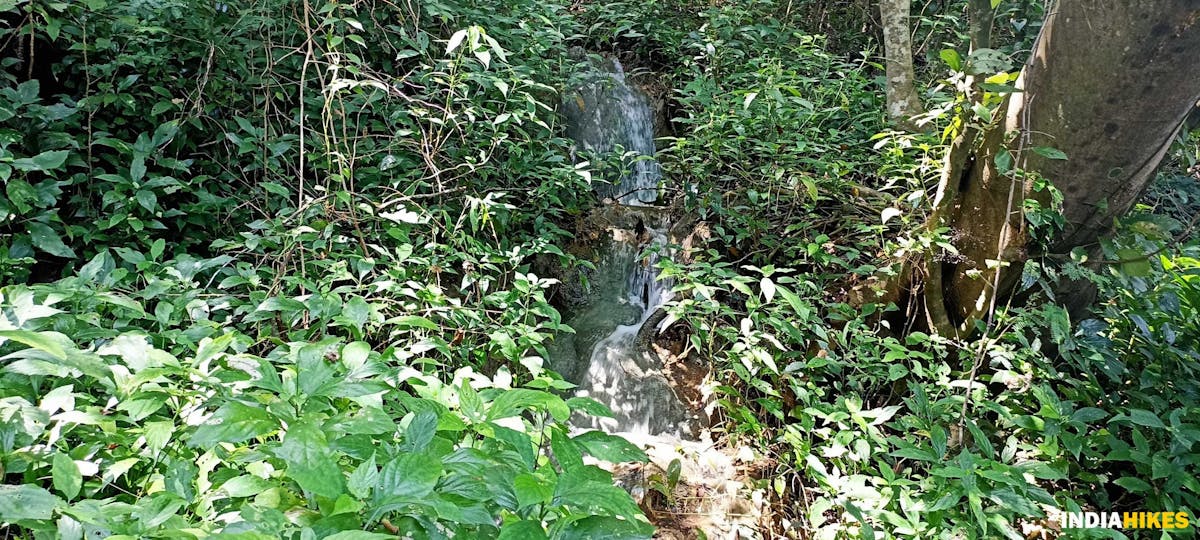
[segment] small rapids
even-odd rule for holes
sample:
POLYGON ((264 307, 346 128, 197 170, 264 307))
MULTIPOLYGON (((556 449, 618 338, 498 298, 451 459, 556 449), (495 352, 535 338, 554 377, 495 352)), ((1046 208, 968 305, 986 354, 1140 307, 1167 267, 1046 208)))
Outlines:
POLYGON ((564 94, 563 106, 568 134, 576 143, 577 150, 598 157, 616 151, 623 152, 621 173, 605 172, 609 178, 595 178, 592 185, 597 194, 618 204, 610 209, 616 218, 603 236, 586 306, 565 321, 578 333, 559 336, 551 350, 553 367, 578 386, 577 394, 595 399, 612 409, 615 418, 578 418, 575 426, 630 434, 680 437, 695 436, 695 420, 663 371, 663 361, 639 335, 657 310, 670 298, 671 282, 657 280, 659 258, 669 256, 666 213, 652 206, 658 199, 662 172, 655 159, 654 114, 646 95, 627 81, 620 61, 579 54, 585 67, 578 86, 564 94))
MULTIPOLYGON (((763 492, 752 493, 743 470, 758 459, 747 447, 727 448, 713 441, 700 405, 713 382, 701 373, 702 382, 682 359, 654 344, 663 318, 655 316, 672 297, 673 280, 659 278, 658 263, 674 256, 672 245, 683 242, 672 236, 669 212, 656 206, 663 177, 654 155, 654 114, 644 93, 628 84, 621 64, 613 59, 597 62, 593 56, 583 83, 565 95, 563 106, 569 133, 585 156, 624 150, 623 172, 592 181, 597 195, 614 203, 599 208, 585 233, 593 239, 595 270, 581 270, 583 290, 570 295, 573 308, 565 312, 565 321, 576 333, 560 333, 548 346, 550 365, 576 386, 576 394, 597 400, 612 410, 613 418, 578 415, 571 420, 576 430, 598 429, 624 437, 646 451, 651 463, 616 465, 616 478, 646 509, 652 507, 646 476, 675 467, 681 470, 678 501, 658 509, 663 520, 656 520, 663 538, 688 537, 697 529, 718 538, 754 537, 753 527, 762 514, 763 492)), ((668 339, 660 344, 670 348, 677 344, 668 339)))
POLYGON ((587 363, 574 371, 581 374, 576 381, 578 395, 593 398, 609 407, 614 412, 614 418, 591 418, 579 421, 585 426, 615 432, 682 437, 694 435, 694 417, 675 392, 662 369, 662 361, 654 351, 646 349, 637 336, 650 318, 670 297, 671 281, 657 279, 656 261, 666 254, 666 237, 664 228, 646 227, 631 236, 627 231, 615 229, 611 253, 598 267, 598 272, 612 272, 625 277, 625 282, 617 293, 604 299, 598 307, 604 312, 625 317, 625 321, 604 317, 595 317, 585 322, 615 324, 612 331, 595 343, 586 355, 580 354, 579 358, 587 363), (640 255, 643 249, 649 252, 645 258, 640 255))
POLYGON ((654 132, 654 115, 645 94, 628 84, 623 67, 618 60, 612 59, 601 62, 595 62, 585 76, 585 81, 564 99, 563 110, 567 120, 567 133, 576 143, 579 150, 594 154, 603 154, 623 149, 625 155, 623 161, 625 172, 616 182, 601 180, 595 182, 593 188, 602 198, 609 198, 627 205, 651 204, 658 199, 658 185, 662 178, 660 166, 653 158, 655 153, 654 132))

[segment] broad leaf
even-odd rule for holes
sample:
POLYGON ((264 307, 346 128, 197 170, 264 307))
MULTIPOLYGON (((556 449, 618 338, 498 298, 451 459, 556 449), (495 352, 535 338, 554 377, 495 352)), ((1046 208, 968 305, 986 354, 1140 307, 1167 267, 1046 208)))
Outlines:
POLYGON ((289 426, 282 445, 273 453, 287 463, 286 474, 304 489, 318 495, 330 498, 335 498, 345 492, 343 473, 337 463, 336 453, 331 449, 323 431, 318 426, 306 421, 301 421, 289 426))
POLYGON ((0 330, 0 344, 6 339, 14 341, 45 352, 61 360, 65 360, 68 356, 60 338, 61 334, 46 332, 37 332, 22 330, 0 330))
POLYGON ((76 256, 72 249, 65 245, 57 232, 48 225, 40 222, 32 221, 27 224, 27 228, 30 234, 32 243, 35 247, 52 255, 65 258, 73 258, 76 256))
POLYGON ((1128 414, 1131 421, 1142 426, 1161 429, 1166 427, 1157 415, 1150 411, 1141 409, 1131 409, 1128 414))
POLYGON ((69 152, 65 150, 46 151, 32 157, 16 159, 12 161, 12 167, 18 170, 29 172, 42 172, 56 169, 64 163, 69 155, 69 152))
POLYGON ((241 442, 251 438, 262 436, 279 428, 278 421, 265 410, 235 401, 231 401, 220 407, 205 423, 198 427, 189 439, 188 444, 195 447, 210 448, 221 442, 234 443, 241 442))
POLYGON ((433 490, 442 474, 442 462, 424 453, 407 453, 400 456, 384 465, 380 474, 375 497, 376 501, 394 497, 417 498, 428 496, 433 490))
POLYGON ((43 488, 27 484, 14 486, 0 483, 0 521, 7 522, 13 522, 19 520, 50 520, 54 511, 63 501, 43 488))
POLYGON ((68 500, 73 499, 79 494, 82 486, 82 475, 78 466, 69 456, 60 452, 54 455, 51 468, 53 485, 57 490, 65 495, 68 500))
POLYGON ((623 438, 596 430, 584 433, 572 438, 575 442, 580 444, 588 454, 598 459, 614 463, 631 462, 647 462, 648 458, 644 451, 623 438))

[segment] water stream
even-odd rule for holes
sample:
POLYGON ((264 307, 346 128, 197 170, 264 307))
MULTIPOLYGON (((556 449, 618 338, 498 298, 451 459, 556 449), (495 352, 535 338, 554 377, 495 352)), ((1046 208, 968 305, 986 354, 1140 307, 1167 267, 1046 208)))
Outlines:
POLYGON ((564 99, 563 108, 567 121, 568 134, 583 152, 598 155, 623 150, 625 155, 623 162, 625 174, 616 179, 598 179, 593 187, 601 197, 615 200, 628 205, 650 204, 658 199, 658 184, 662 178, 661 169, 653 157, 655 152, 654 133, 654 115, 646 95, 628 83, 623 67, 616 58, 589 62, 591 69, 586 72, 583 83, 564 99))
POLYGON ((610 407, 615 418, 577 418, 577 427, 602 429, 609 432, 673 438, 695 437, 698 422, 695 414, 681 401, 663 370, 663 362, 655 352, 639 342, 638 335, 649 319, 670 298, 671 282, 657 279, 659 257, 669 256, 667 234, 669 223, 666 212, 650 206, 657 198, 662 174, 654 159, 653 114, 646 96, 626 82, 620 62, 613 60, 595 67, 585 83, 564 100, 569 133, 581 148, 594 152, 609 152, 623 148, 636 154, 636 158, 627 162, 627 172, 615 182, 597 181, 594 186, 598 194, 620 203, 615 222, 607 229, 591 285, 591 294, 585 307, 568 316, 566 321, 577 333, 560 335, 551 348, 551 364, 570 381, 578 385, 577 395, 590 397, 610 407))

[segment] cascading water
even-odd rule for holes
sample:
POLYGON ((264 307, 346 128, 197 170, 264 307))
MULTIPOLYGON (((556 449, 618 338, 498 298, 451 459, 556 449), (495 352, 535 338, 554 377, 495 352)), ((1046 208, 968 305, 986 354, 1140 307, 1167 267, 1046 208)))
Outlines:
POLYGON ((652 351, 639 346, 638 334, 657 309, 670 298, 671 281, 657 279, 656 264, 666 244, 664 228, 649 227, 631 239, 625 230, 616 229, 612 251, 604 265, 604 270, 624 273, 627 279, 621 290, 609 302, 615 301, 621 307, 604 309, 610 313, 635 313, 637 318, 623 325, 621 321, 609 320, 616 325, 611 332, 597 341, 586 354, 586 365, 576 383, 578 395, 590 397, 608 406, 613 412, 614 418, 589 417, 578 421, 580 425, 616 432, 683 437, 694 435, 695 421, 693 413, 682 403, 662 370, 662 360, 652 351), (645 248, 651 251, 644 259, 640 252, 645 248))
POLYGON ((657 262, 666 254, 668 224, 665 212, 646 205, 657 200, 661 171, 654 160, 653 113, 645 96, 627 84, 620 64, 613 59, 610 70, 597 70, 564 102, 569 133, 581 148, 594 152, 609 152, 620 147, 636 153, 638 158, 627 164, 627 172, 615 183, 597 182, 596 191, 603 197, 614 199, 623 206, 613 209, 623 223, 608 228, 611 235, 593 276, 592 293, 585 307, 566 321, 577 333, 561 335, 551 347, 552 365, 577 386, 578 395, 591 397, 611 408, 615 418, 578 418, 577 426, 629 434, 658 435, 675 438, 695 436, 698 419, 676 394, 656 353, 639 344, 638 336, 644 325, 670 296, 671 282, 657 280, 657 262))
POLYGON ((585 74, 585 82, 564 100, 563 107, 567 120, 568 134, 577 144, 580 150, 595 154, 603 154, 623 149, 629 159, 622 160, 627 173, 614 182, 599 181, 593 187, 601 197, 613 199, 628 205, 640 205, 654 202, 658 197, 658 185, 662 177, 660 167, 654 159, 654 116, 647 97, 640 91, 627 83, 622 65, 615 58, 593 66, 593 70, 585 74))
POLYGON ((622 148, 637 157, 618 174, 593 166, 595 190, 606 202, 584 218, 580 233, 593 241, 577 247, 596 264, 592 269, 577 269, 579 276, 564 276, 565 322, 576 331, 559 333, 547 347, 550 366, 576 385, 576 393, 606 405, 613 412, 612 418, 579 415, 571 419, 576 430, 599 429, 616 434, 644 449, 651 463, 638 468, 625 468, 617 479, 640 503, 655 504, 641 499, 649 490, 648 471, 678 471, 683 494, 666 514, 685 530, 699 530, 714 538, 742 537, 743 524, 756 521, 754 496, 746 494, 737 462, 754 460, 754 453, 722 448, 713 440, 699 409, 714 385, 703 369, 657 346, 661 345, 679 355, 682 345, 670 338, 656 344, 658 313, 671 297, 672 281, 658 279, 658 263, 672 256, 671 245, 684 243, 672 230, 669 211, 656 205, 662 174, 653 157, 654 116, 645 95, 627 85, 620 63, 589 61, 593 72, 575 91, 563 93, 569 133, 580 151, 602 154, 622 148))

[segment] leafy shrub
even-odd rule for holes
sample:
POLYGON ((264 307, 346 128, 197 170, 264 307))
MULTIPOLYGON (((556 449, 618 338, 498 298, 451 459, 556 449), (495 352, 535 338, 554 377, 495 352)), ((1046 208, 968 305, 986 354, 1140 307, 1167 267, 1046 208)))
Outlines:
POLYGON ((0 490, 0 520, 33 537, 104 537, 381 538, 403 533, 418 537, 580 538, 603 534, 645 538, 653 530, 629 496, 582 456, 620 462, 645 460, 645 454, 625 441, 598 432, 570 435, 566 422, 571 413, 610 414, 594 401, 559 397, 572 386, 542 367, 547 339, 569 330, 547 298, 555 281, 529 273, 534 256, 574 261, 553 244, 569 235, 564 225, 590 201, 586 169, 575 167, 551 106, 569 68, 562 64, 573 22, 552 23, 566 6, 550 3, 433 2, 414 12, 392 4, 193 3, 179 0, 147 9, 130 3, 10 4, 2 7, 24 23, 3 33, 64 54, 52 80, 28 81, 13 61, 6 63, 0 171, 4 176, 4 257, 0 328, 3 471, 16 481, 0 490))
POLYGON ((641 513, 605 471, 582 463, 584 453, 612 461, 646 460, 640 449, 600 431, 568 436, 565 423, 573 409, 606 415, 603 406, 583 398, 562 399, 552 392, 570 385, 545 373, 516 388, 506 369, 490 378, 464 367, 448 382, 413 355, 420 342, 373 352, 369 343, 331 337, 316 341, 279 343, 257 356, 254 337, 204 321, 172 320, 154 335, 136 328, 158 323, 135 299, 78 283, 54 286, 4 288, 2 338, 9 344, 3 381, 4 471, 24 480, 0 492, 0 516, 37 534, 199 537, 215 532, 258 538, 290 537, 293 533, 341 538, 382 538, 390 535, 347 532, 368 529, 402 530, 435 538, 455 534, 475 537, 534 538, 548 522, 554 537, 571 538, 601 529, 646 534, 649 525, 633 519, 641 513))

